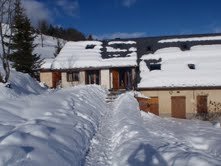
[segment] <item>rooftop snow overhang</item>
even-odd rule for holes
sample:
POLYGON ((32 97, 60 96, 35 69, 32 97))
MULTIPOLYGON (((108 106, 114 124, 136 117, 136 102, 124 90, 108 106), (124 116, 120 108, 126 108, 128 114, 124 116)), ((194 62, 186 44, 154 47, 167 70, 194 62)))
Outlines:
POLYGON ((174 87, 140 87, 142 88, 137 87, 136 90, 145 91, 166 91, 171 90, 169 91, 178 90, 221 90, 221 85, 219 86, 194 86, 178 87, 180 86, 174 87))

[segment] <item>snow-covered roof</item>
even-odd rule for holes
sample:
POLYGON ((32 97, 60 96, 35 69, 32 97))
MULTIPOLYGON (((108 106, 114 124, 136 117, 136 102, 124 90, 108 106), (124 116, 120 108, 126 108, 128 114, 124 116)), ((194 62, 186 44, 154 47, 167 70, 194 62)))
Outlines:
POLYGON ((105 52, 104 49, 103 42, 99 41, 80 41, 78 42, 69 42, 65 44, 65 45, 59 54, 55 59, 51 66, 52 69, 65 69, 86 68, 93 68, 112 67, 137 66, 137 56, 136 51, 130 51, 123 49, 115 48, 108 45, 105 52), (127 54, 123 56, 120 55, 124 52, 127 52, 127 54), (108 50, 111 54, 111 56, 108 55, 108 50))
POLYGON ((46 58, 48 59, 44 59, 42 66, 41 64, 41 69, 51 69, 51 66, 54 60, 54 58, 46 58))
POLYGON ((211 41, 217 40, 221 40, 221 36, 207 36, 205 37, 195 37, 183 38, 179 38, 165 39, 158 41, 160 43, 165 43, 176 42, 180 42, 195 41, 209 41, 213 40, 211 41))
POLYGON ((137 87, 141 88, 174 87, 188 87, 211 86, 221 86, 221 44, 217 45, 204 45, 194 46, 189 50, 185 51, 181 51, 179 47, 164 48, 157 51, 153 54, 146 54, 141 57, 140 67, 141 75, 140 73, 141 80, 137 87), (154 70, 150 71, 149 67, 147 66, 155 63, 161 64, 161 70, 154 70), (193 64, 195 67, 195 69, 190 69, 187 64, 193 64))

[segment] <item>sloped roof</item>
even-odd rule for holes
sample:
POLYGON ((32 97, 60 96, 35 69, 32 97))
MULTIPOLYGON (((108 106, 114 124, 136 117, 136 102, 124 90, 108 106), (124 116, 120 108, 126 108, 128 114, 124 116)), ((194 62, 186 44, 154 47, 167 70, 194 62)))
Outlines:
POLYGON ((67 42, 66 44, 57 57, 56 57, 51 66, 52 69, 65 69, 88 68, 92 68, 113 67, 136 66, 137 64, 137 58, 136 49, 131 49, 136 43, 135 41, 131 42, 132 44, 119 41, 118 43, 107 43, 99 41, 82 41, 78 42, 67 42), (120 47, 124 47, 123 49, 120 47))
POLYGON ((168 87, 182 87, 215 86, 221 86, 221 44, 218 45, 200 45, 191 47, 190 50, 182 51, 177 47, 173 47, 160 49, 155 52, 156 53, 143 55, 141 58, 140 67, 140 75, 141 79, 139 85, 138 83, 138 88, 145 88, 168 87), (161 70, 155 70, 149 71, 151 70, 147 67, 155 63, 161 64, 161 70), (187 64, 191 64, 195 65, 195 69, 190 69, 187 64), (153 60, 157 60, 154 63, 153 60))

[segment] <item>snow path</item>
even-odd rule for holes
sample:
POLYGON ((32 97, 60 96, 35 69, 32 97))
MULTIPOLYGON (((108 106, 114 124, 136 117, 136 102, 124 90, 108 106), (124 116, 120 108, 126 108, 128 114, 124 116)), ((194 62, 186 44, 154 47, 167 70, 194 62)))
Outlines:
POLYGON ((86 159, 85 166, 107 166, 112 165, 112 159, 113 147, 112 142, 113 130, 112 125, 113 127, 113 104, 109 102, 108 107, 109 107, 107 112, 105 116, 102 119, 99 126, 98 131, 94 137, 91 142, 91 147, 90 145, 88 156, 87 154, 86 159))

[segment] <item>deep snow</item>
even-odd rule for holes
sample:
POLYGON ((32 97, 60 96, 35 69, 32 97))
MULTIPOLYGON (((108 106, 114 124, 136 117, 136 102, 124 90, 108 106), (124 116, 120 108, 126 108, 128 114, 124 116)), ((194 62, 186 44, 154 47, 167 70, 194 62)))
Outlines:
POLYGON ((86 160, 86 165, 91 166, 108 166, 106 165, 121 166, 127 165, 136 166, 159 165, 165 166, 170 165, 220 165, 221 161, 221 133, 220 128, 216 128, 209 123, 205 122, 189 120, 164 119, 151 114, 143 113, 138 110, 138 104, 132 94, 126 94, 119 97, 116 102, 109 106, 112 109, 102 120, 101 126, 92 141, 92 145, 86 160))
POLYGON ((100 87, 88 86, 86 87, 80 87, 67 89, 49 93, 45 93, 41 95, 32 95, 22 96, 16 99, 10 99, 0 100, 0 165, 77 165, 81 165, 84 161, 92 138, 98 127, 100 119, 106 110, 106 104, 104 98, 105 93, 100 87))
POLYGON ((107 92, 100 87, 95 85, 85 86, 80 86, 73 88, 50 91, 40 87, 37 83, 28 76, 20 73, 14 72, 14 80, 11 79, 12 85, 12 89, 7 88, 1 84, 0 89, 1 96, 0 101, 0 165, 73 165, 106 166, 110 165, 117 166, 131 165, 135 166, 144 165, 220 165, 221 161, 221 128, 216 128, 211 124, 206 122, 187 120, 164 119, 151 114, 141 113, 138 108, 138 104, 132 93, 128 93, 120 96, 114 103, 106 104, 105 99, 107 92))

